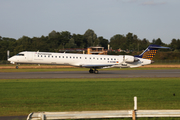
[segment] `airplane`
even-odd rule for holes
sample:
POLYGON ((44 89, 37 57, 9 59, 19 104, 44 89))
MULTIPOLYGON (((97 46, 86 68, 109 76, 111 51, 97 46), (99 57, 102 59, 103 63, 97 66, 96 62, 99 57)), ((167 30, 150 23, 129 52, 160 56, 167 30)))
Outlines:
POLYGON ((64 53, 43 52, 38 52, 40 51, 35 52, 29 51, 25 51, 21 52, 16 55, 9 58, 8 61, 13 64, 16 64, 16 68, 18 69, 18 67, 17 65, 21 63, 34 64, 55 64, 60 65, 58 64, 65 65, 69 65, 73 66, 80 67, 90 68, 89 73, 93 73, 97 74, 99 73, 97 69, 110 68, 131 68, 138 67, 150 64, 152 63, 152 59, 160 48, 169 49, 169 47, 164 47, 156 45, 149 45, 147 49, 143 51, 140 55, 133 56, 129 55, 102 55, 84 54, 64 53))

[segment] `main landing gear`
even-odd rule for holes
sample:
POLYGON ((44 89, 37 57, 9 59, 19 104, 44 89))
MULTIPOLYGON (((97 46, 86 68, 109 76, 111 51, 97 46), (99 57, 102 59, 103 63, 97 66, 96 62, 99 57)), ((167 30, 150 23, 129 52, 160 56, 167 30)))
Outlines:
POLYGON ((89 73, 93 73, 98 74, 100 72, 98 70, 94 69, 94 70, 91 68, 90 67, 89 73))

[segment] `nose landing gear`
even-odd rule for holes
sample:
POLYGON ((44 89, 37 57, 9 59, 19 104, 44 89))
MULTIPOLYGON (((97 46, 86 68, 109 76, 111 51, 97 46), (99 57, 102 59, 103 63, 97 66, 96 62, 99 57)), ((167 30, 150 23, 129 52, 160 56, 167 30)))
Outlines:
POLYGON ((19 68, 17 63, 16 65, 16 69, 18 69, 19 68))

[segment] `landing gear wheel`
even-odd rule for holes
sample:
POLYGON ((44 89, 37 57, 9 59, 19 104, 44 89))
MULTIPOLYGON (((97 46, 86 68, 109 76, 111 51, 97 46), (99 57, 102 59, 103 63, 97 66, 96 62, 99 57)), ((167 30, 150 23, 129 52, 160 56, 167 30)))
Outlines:
POLYGON ((16 70, 17 69, 20 67, 16 66, 16 70))
POLYGON ((98 70, 94 70, 94 73, 97 74, 99 73, 98 70))
POLYGON ((89 73, 93 73, 98 74, 99 73, 98 70, 91 68, 90 67, 89 73))
POLYGON ((94 72, 92 68, 91 70, 90 68, 89 73, 93 73, 94 72))

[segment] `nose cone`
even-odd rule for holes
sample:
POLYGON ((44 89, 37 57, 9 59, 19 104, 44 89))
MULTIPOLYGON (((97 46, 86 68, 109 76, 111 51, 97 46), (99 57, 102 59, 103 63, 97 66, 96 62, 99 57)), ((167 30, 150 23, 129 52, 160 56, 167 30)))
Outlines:
POLYGON ((7 60, 10 61, 10 63, 14 64, 16 60, 16 58, 14 57, 12 57, 7 60))
POLYGON ((8 61, 12 61, 13 60, 12 56, 11 58, 8 58, 8 61))
POLYGON ((11 61, 11 58, 8 58, 8 61, 11 61))

